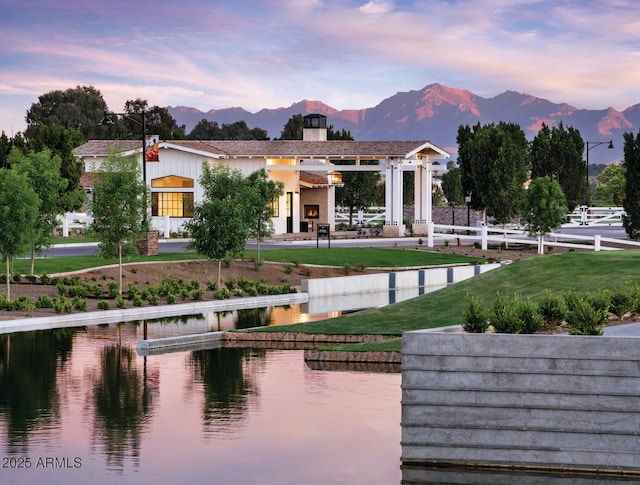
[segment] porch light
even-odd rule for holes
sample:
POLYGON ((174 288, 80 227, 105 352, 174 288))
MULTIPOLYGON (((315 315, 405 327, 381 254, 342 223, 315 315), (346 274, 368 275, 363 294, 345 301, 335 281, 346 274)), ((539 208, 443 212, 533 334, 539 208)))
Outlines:
POLYGON ((337 171, 327 172, 327 175, 329 184, 334 185, 338 185, 342 184, 342 176, 341 172, 337 171))

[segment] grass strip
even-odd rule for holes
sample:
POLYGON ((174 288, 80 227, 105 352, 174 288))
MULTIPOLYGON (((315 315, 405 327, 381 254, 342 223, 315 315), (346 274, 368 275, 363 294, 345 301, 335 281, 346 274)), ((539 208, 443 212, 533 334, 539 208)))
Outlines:
MULTIPOLYGON (((365 268, 374 268, 387 267, 394 268, 469 263, 485 263, 486 259, 482 258, 412 249, 363 247, 357 247, 349 248, 342 247, 338 248, 314 248, 280 249, 261 251, 262 260, 295 264, 307 264, 342 267, 347 266, 359 266, 365 268)), ((256 251, 246 251, 245 259, 255 257, 256 251)))
MULTIPOLYGON (((48 257, 36 259, 34 273, 37 275, 71 272, 104 266, 118 264, 117 258, 105 258, 95 255, 87 256, 74 256, 48 257)), ((180 261, 198 259, 206 259, 205 257, 193 252, 177 252, 173 253, 162 253, 156 256, 136 256, 128 257, 123 260, 124 263, 158 262, 163 262, 180 261)), ((14 262, 13 273, 30 274, 31 259, 16 259, 14 262)))
MULTIPOLYGON (((504 295, 511 295, 516 292, 535 301, 542 297, 547 288, 556 294, 566 290, 585 291, 595 291, 605 288, 614 288, 628 282, 640 283, 640 249, 604 252, 573 252, 537 257, 516 262, 437 291, 396 304, 346 315, 334 319, 283 326, 267 327, 256 331, 298 332, 316 334, 374 334, 399 336, 406 331, 461 324, 466 294, 473 294, 491 305, 498 291, 504 295)), ((341 346, 341 350, 381 349, 400 350, 400 339, 372 344, 357 344, 341 346)))

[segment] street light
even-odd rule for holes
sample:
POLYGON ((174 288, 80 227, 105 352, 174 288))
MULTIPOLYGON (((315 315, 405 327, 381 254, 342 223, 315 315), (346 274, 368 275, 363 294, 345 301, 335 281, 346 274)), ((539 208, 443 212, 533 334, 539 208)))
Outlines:
MULTIPOLYGON (((467 227, 471 226, 470 225, 470 207, 472 199, 471 196, 471 192, 470 192, 465 196, 465 200, 467 207, 467 227)), ((470 234, 470 230, 468 230, 466 234, 470 234)))
MULTIPOLYGON (((147 186, 146 173, 146 164, 147 160, 146 153, 146 139, 147 135, 146 130, 146 111, 140 111, 142 122, 130 116, 131 113, 118 113, 110 112, 105 110, 103 118, 100 123, 100 125, 111 125, 115 124, 111 116, 118 116, 123 118, 136 124, 142 128, 142 176, 145 186, 147 186)), ((147 214, 146 201, 145 204, 144 217, 143 221, 146 225, 147 219, 147 214)))
POLYGON ((146 135, 147 137, 146 128, 146 111, 140 111, 142 122, 130 116, 131 113, 116 113, 104 110, 104 116, 100 123, 102 125, 110 125, 115 124, 111 117, 112 116, 118 116, 123 118, 136 124, 142 128, 142 166, 143 180, 146 186, 146 135))
POLYGON ((587 182, 586 189, 585 206, 588 207, 589 205, 590 192, 589 175, 588 171, 589 169, 589 151, 594 148, 603 144, 608 143, 608 148, 613 150, 614 146, 611 139, 609 142, 604 141, 596 142, 592 142, 586 141, 586 184, 587 182))

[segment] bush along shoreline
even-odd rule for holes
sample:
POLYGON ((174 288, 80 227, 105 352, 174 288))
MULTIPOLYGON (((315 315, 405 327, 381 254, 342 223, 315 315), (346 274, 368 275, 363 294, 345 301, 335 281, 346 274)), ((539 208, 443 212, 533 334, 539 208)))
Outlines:
POLYGON ((560 332, 567 331, 571 335, 602 335, 606 323, 616 317, 619 321, 640 317, 640 284, 628 282, 618 287, 592 292, 563 291, 557 296, 547 289, 543 297, 537 303, 516 293, 510 296, 506 296, 498 292, 492 305, 487 304, 480 298, 470 294, 466 294, 462 328, 465 332, 478 333, 494 332, 499 333, 530 334, 538 332, 560 332))
MULTIPOLYGON (((96 308, 100 310, 119 309, 180 303, 192 301, 222 300, 237 297, 274 295, 295 293, 296 289, 286 282, 280 285, 268 285, 262 282, 243 278, 229 278, 218 287, 218 283, 209 281, 205 285, 197 280, 186 282, 182 279, 165 278, 159 285, 149 285, 144 289, 140 289, 138 283, 128 283, 124 294, 120 294, 118 284, 113 281, 106 283, 83 279, 78 276, 66 277, 52 277, 43 274, 40 278, 40 284, 57 287, 57 295, 53 297, 46 294, 39 295, 34 299, 24 296, 9 300, 4 294, 0 294, 0 311, 11 311, 34 312, 39 309, 52 309, 58 314, 76 311, 87 311, 89 299, 97 300, 96 308)), ((27 279, 32 284, 36 284, 36 279, 27 279)))

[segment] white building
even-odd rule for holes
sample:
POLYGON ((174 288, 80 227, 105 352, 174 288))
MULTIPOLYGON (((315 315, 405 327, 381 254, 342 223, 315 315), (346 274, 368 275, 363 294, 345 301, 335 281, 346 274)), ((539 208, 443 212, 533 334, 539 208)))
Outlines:
MULTIPOLYGON (((422 226, 431 221, 431 162, 449 157, 448 153, 427 141, 327 141, 326 117, 322 115, 309 115, 304 117, 304 140, 282 141, 278 140, 268 141, 157 141, 157 156, 147 158, 144 176, 152 195, 152 226, 161 233, 179 232, 184 222, 190 217, 188 200, 198 203, 202 200, 203 192, 198 182, 201 175, 203 161, 212 165, 225 164, 247 175, 264 168, 271 179, 284 183, 284 194, 274 205, 275 213, 273 220, 276 234, 296 233, 314 229, 319 224, 328 224, 333 231, 335 220, 335 186, 340 184, 340 171, 384 170, 386 189, 385 205, 386 209, 384 234, 388 236, 404 236, 402 216, 402 172, 408 170, 416 170, 414 233, 419 234, 422 226), (355 160, 357 165, 343 166, 331 164, 340 160, 355 160), (380 160, 380 166, 360 165, 362 160, 380 160)), ((98 167, 112 149, 117 148, 124 154, 142 157, 141 141, 92 140, 77 148, 74 154, 84 160, 85 173, 98 167)), ((91 189, 84 176, 85 188, 91 189)))

